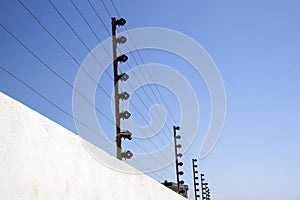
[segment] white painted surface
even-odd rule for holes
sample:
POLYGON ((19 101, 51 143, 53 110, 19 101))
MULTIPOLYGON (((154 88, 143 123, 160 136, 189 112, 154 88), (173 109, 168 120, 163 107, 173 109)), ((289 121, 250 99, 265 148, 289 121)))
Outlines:
MULTIPOLYGON (((45 199, 56 200, 60 199, 97 200, 118 200, 125 199, 132 200, 137 199, 141 200, 153 199, 158 200, 162 199, 175 200, 185 199, 162 185, 156 181, 141 173, 129 174, 114 170, 98 162, 85 150, 79 137, 52 121, 0 92, 0 184, 0 199, 7 200, 34 199, 45 199)), ((95 147, 95 150, 100 157, 107 160, 115 166, 118 165, 125 170, 131 167, 123 163, 112 157, 105 152, 95 147)))

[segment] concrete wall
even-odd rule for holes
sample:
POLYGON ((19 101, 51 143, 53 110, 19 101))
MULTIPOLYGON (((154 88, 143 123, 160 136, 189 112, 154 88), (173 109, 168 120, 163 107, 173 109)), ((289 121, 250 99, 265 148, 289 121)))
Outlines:
MULTIPOLYGON (((113 199, 117 200, 124 199, 132 200, 137 199, 141 200, 153 199, 157 200, 162 199, 180 200, 185 199, 174 192, 166 188, 156 181, 141 173, 132 174, 124 173, 114 170, 98 162, 85 150, 79 137, 64 128, 20 103, 1 93, 0 94, 0 181, 0 199, 7 200, 34 199, 47 199, 56 200, 60 199, 97 200, 113 199)), ((97 152, 102 158, 107 160, 114 165, 118 165, 125 169, 131 168, 130 167, 112 157, 105 152, 95 147, 97 152)))

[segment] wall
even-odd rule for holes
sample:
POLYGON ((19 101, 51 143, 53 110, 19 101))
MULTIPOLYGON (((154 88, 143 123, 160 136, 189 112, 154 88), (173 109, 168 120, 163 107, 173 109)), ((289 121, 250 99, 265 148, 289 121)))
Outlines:
MULTIPOLYGON (((96 161, 85 149, 80 138, 76 135, 43 116, 20 103, 1 93, 0 94, 0 174, 0 179, 1 183, 0 192, 0 199, 14 200, 27 199, 50 199, 56 200, 60 199, 97 200, 144 199, 142 200, 153 199, 157 200, 164 199, 181 200, 185 199, 156 181, 138 171, 134 174, 129 174, 114 170, 96 161)), ((98 155, 107 160, 114 165, 120 166, 126 170, 131 167, 107 154, 103 151, 94 147, 98 155)))

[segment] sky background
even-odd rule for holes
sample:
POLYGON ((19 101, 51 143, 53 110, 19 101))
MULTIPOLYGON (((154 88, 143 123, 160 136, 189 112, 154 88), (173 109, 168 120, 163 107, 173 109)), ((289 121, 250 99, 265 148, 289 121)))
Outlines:
MULTIPOLYGON (((300 78, 300 2, 295 0, 264 1, 252 0, 205 1, 201 0, 181 1, 140 1, 136 0, 126 1, 115 0, 118 10, 127 21, 127 29, 151 26, 173 29, 191 37, 204 47, 217 65, 225 85, 227 100, 227 109, 226 120, 221 137, 214 149, 206 158, 198 161, 199 171, 204 173, 211 189, 212 199, 220 200, 281 199, 300 200, 300 105, 300 78)), ((16 0, 2 0, 0 4, 0 22, 14 34, 42 59, 68 81, 73 84, 79 67, 38 24, 16 0)), ((14 74, 68 112, 72 113, 72 89, 46 69, 29 53, 0 27, 0 65, 14 74)), ((187 77, 196 92, 202 117, 196 139, 182 159, 185 173, 182 178, 189 186, 193 195, 191 159, 197 158, 199 149, 209 123, 211 110, 210 97, 202 78, 193 74, 191 66, 181 59, 168 53, 152 50, 139 51, 145 63, 157 62, 168 65, 187 77)), ((24 3, 35 14, 48 29, 81 64, 88 52, 57 14, 48 1, 24 1, 24 3)), ((0 69, 0 90, 70 130, 76 132, 74 121, 35 94, 0 69)), ((105 27, 110 31, 110 17, 118 15, 110 1, 105 1, 109 14, 100 0, 91 0, 104 23, 105 28, 93 13, 87 1, 74 1, 102 41, 110 36, 105 27)), ((53 1, 90 49, 95 48, 99 43, 73 6, 69 1, 53 1)), ((172 140, 172 124, 174 120, 180 126, 180 111, 176 97, 166 88, 157 86, 172 112, 166 112, 169 120, 158 134, 166 143, 172 140)), ((145 86, 146 95, 141 88, 132 95, 130 103, 136 105, 141 113, 147 113, 153 103, 162 103, 153 97, 150 86, 145 86), (137 95, 141 96, 144 102, 140 101, 137 95)), ((106 98, 100 90, 96 92, 96 106, 110 118, 114 119, 110 107, 110 99, 106 98)), ((148 175, 159 181, 166 179, 175 181, 174 164, 148 175)), ((98 83, 111 95, 113 91, 113 84, 108 76, 103 76, 98 83)), ((130 106, 132 117, 139 125, 146 125, 150 119, 149 115, 145 114, 146 121, 130 106)), ((136 152, 143 152, 132 141, 124 141, 124 147, 136 152)), ((155 150, 155 146, 147 140, 136 140, 149 151, 155 150)), ((114 125, 106 121, 105 131, 109 135, 114 135, 114 125)), ((131 57, 138 55, 134 52, 129 56, 129 64, 133 67, 137 65, 131 57)), ((123 64, 121 70, 125 72, 131 68, 123 64)), ((154 144, 161 145, 158 138, 152 138, 154 144)), ((99 114, 98 121, 105 121, 99 114)), ((106 70, 112 74, 112 67, 106 70)), ((137 64, 142 64, 140 59, 137 64)))

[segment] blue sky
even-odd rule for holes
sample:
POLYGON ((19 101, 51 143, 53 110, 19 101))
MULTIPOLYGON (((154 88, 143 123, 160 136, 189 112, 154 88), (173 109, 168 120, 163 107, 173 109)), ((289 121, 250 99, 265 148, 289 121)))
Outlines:
MULTIPOLYGON (((226 200, 251 199, 300 199, 300 193, 300 147, 300 105, 300 59, 299 55, 300 49, 300 2, 295 0, 279 1, 249 1, 200 1, 192 0, 187 2, 179 1, 119 1, 115 1, 121 15, 127 19, 127 29, 151 26, 173 29, 191 37, 201 44, 208 52, 218 67, 224 82, 227 98, 227 115, 222 135, 216 146, 209 156, 199 162, 199 171, 205 172, 214 199, 226 200)), ((0 23, 8 28, 69 82, 74 83, 78 67, 22 7, 17 1, 3 0, 0 4, 0 23)), ((1 28, 0 33, 0 64, 67 111, 72 113, 72 89, 48 71, 1 28)), ((63 22, 47 1, 23 1, 32 11, 63 44, 78 61, 82 62, 88 53, 78 40, 63 22)), ((0 71, 0 90, 67 128, 76 132, 73 120, 54 108, 4 72, 0 71)), ((191 188, 191 159, 196 157, 209 122, 210 110, 209 94, 201 77, 190 77, 191 84, 197 92, 202 118, 197 139, 183 159, 185 175, 182 177, 191 188)), ((53 1, 92 50, 99 43, 69 1, 53 1)), ((145 63, 156 62, 169 65, 187 77, 193 73, 188 68, 188 64, 176 57, 163 52, 147 51, 140 51, 145 63)), ((99 36, 103 40, 110 36, 92 13, 86 1, 75 1, 99 36)), ((168 117, 173 116, 179 125, 180 113, 176 99, 166 88, 159 87, 173 113, 168 113, 168 117)), ((173 181, 174 164, 164 169, 149 175, 162 182, 160 176, 173 181)), ((111 101, 97 91, 96 99, 100 108, 113 119, 109 110, 111 101)), ((110 32, 110 18, 100 1, 92 0, 94 4, 110 32)), ((138 90, 148 108, 143 107, 134 94, 131 101, 145 113, 152 103, 142 91, 138 90)), ((112 93, 112 84, 106 76, 99 81, 108 93, 112 93)), ((132 109, 132 114, 137 123, 146 125, 136 111, 132 109)), ((105 3, 111 15, 118 16, 109 0, 105 3)), ((141 151, 127 140, 124 145, 132 150, 141 151)), ((148 150, 153 150, 153 146, 145 141, 140 141, 148 150)), ((105 128, 107 132, 114 132, 114 125, 108 124, 105 128)), ((129 57, 129 63, 134 66, 133 59, 129 57)), ((129 70, 126 65, 121 70, 129 70)), ((164 131, 169 132, 168 128, 164 126, 164 131)), ((98 120, 104 120, 99 115, 98 120)), ((153 98, 154 103, 159 103, 153 98)), ((148 87, 144 89, 150 92, 148 87)), ((150 116, 146 115, 148 121, 150 116)))

